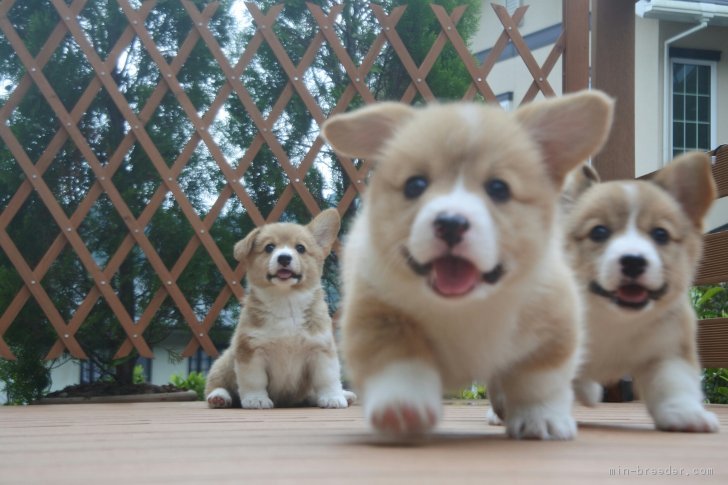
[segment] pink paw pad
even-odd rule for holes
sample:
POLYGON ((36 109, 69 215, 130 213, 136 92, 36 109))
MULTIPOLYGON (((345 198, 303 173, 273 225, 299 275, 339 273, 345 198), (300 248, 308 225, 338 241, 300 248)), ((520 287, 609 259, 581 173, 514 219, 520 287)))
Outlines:
POLYGON ((380 431, 391 434, 420 434, 429 431, 435 424, 437 420, 437 415, 432 409, 426 409, 422 412, 414 407, 405 405, 399 405, 385 408, 372 416, 372 425, 380 431))
POLYGON ((224 408, 228 407, 226 400, 221 396, 217 395, 213 396, 209 396, 207 400, 209 407, 214 408, 224 408))

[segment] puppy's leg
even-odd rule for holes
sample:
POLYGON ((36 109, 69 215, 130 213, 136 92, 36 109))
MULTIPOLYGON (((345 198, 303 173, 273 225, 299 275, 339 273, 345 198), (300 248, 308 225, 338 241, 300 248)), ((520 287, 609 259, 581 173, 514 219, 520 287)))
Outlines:
POLYGON ((439 374, 428 362, 413 359, 390 363, 364 383, 364 410, 367 420, 375 429, 389 434, 406 435, 423 433, 433 428, 439 419, 442 411, 441 397, 442 389, 439 374))
POLYGON ((268 381, 265 358, 259 352, 255 352, 246 360, 236 359, 235 364, 235 371, 238 389, 242 408, 253 409, 266 409, 274 407, 274 403, 270 398, 267 391, 268 381))
POLYGON ((573 365, 565 364, 560 367, 548 370, 517 369, 502 379, 506 405, 505 416, 506 431, 510 437, 520 439, 545 439, 564 440, 573 439, 576 434, 576 424, 571 414, 574 395, 571 386, 573 375, 573 365))
POLYGON ((366 418, 372 427, 384 433, 400 436, 424 433, 433 428, 439 419, 442 409, 442 387, 440 375, 434 363, 433 355, 426 338, 418 326, 395 310, 384 311, 380 302, 368 302, 360 300, 358 307, 348 313, 347 321, 343 324, 346 355, 351 377, 357 387, 363 391, 363 407, 366 418))
POLYGON ((209 372, 206 380, 205 395, 209 408, 228 408, 233 406, 233 397, 230 392, 235 386, 234 365, 231 351, 226 351, 216 360, 209 372))
POLYGON ((719 428, 719 423, 716 416, 703 408, 703 396, 698 371, 693 365, 680 358, 673 358, 657 362, 635 373, 635 378, 640 394, 644 400, 657 428, 666 431, 699 432, 717 432, 719 428))
POLYGON ((604 390, 602 385, 589 379, 579 378, 575 380, 573 385, 576 396, 581 403, 587 406, 593 407, 598 403, 602 401, 604 390))
POLYGON ((348 407, 348 401, 342 388, 340 377, 341 372, 339 363, 336 353, 332 348, 325 351, 321 351, 314 357, 312 365, 312 383, 316 397, 316 404, 322 408, 344 408, 348 407))
POLYGON ((490 403, 486 416, 488 424, 495 426, 499 426, 503 425, 505 414, 505 399, 500 385, 497 379, 492 379, 487 385, 486 390, 488 399, 490 403))

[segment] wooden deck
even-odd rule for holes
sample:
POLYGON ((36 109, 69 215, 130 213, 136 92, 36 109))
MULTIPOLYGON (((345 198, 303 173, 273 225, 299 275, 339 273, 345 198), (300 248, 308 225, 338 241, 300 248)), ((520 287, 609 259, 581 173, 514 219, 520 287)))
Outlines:
POLYGON ((578 408, 574 411, 581 426, 577 440, 569 442, 513 441, 505 438, 503 429, 486 425, 483 405, 454 404, 446 406, 444 419, 433 436, 421 442, 407 445, 387 443, 371 435, 364 424, 360 406, 344 410, 286 409, 264 411, 210 410, 202 403, 95 404, 0 407, 0 484, 39 484, 246 483, 456 483, 619 483, 626 481, 661 483, 728 483, 728 406, 712 406, 720 418, 723 432, 709 435, 656 432, 641 404, 603 404, 594 409, 578 408))

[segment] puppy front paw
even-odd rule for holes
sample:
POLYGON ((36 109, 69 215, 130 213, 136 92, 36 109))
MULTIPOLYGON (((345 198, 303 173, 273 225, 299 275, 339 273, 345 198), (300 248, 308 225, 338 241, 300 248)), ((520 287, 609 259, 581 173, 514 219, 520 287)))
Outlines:
POLYGON ((518 410, 512 413, 509 411, 506 420, 506 431, 509 436, 516 439, 564 440, 572 440, 576 435, 576 422, 570 414, 547 409, 541 406, 518 410))
POLYGON ((355 403, 357 399, 357 395, 353 392, 352 391, 344 390, 343 393, 348 405, 350 406, 355 403))
POLYGON ((264 393, 252 393, 241 396, 241 407, 245 409, 270 409, 274 407, 273 401, 264 393))
POLYGON ((318 407, 332 409, 347 408, 349 404, 343 392, 338 394, 324 395, 318 397, 317 402, 318 407))
POLYGON ((663 431, 686 432, 698 432, 703 433, 718 432, 719 428, 719 422, 715 414, 707 410, 700 404, 696 402, 677 401, 661 403, 655 411, 653 416, 656 427, 663 431))
POLYGON ((372 410, 369 414, 369 420, 372 426, 379 431, 391 435, 416 435, 426 433, 434 427, 438 420, 440 412, 439 407, 439 403, 405 402, 393 402, 391 403, 382 403, 382 405, 372 410))
POLYGON ((374 429, 386 434, 402 436, 422 434, 432 429, 438 421, 442 410, 440 377, 431 366, 419 361, 408 361, 391 364, 378 374, 369 379, 364 385, 364 410, 368 421, 374 429))
POLYGON ((585 406, 593 407, 598 403, 602 401, 604 389, 600 384, 594 381, 578 379, 574 381, 573 387, 576 397, 585 406))
POLYGON ((487 411, 486 415, 487 423, 492 426, 502 426, 503 422, 500 416, 496 412, 492 405, 490 406, 487 411))
POLYGON ((232 405, 232 398, 230 394, 226 389, 222 388, 214 388, 208 395, 206 399, 208 404, 208 408, 230 408, 232 405))

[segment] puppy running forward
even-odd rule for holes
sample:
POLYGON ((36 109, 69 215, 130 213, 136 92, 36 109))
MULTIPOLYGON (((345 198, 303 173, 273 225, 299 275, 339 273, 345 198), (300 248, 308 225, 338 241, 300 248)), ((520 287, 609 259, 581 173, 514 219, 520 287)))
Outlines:
POLYGON ((617 181, 602 183, 578 183, 583 193, 576 201, 567 222, 567 247, 586 296, 588 329, 586 361, 575 384, 577 396, 584 404, 593 405, 602 399, 602 384, 611 384, 627 374, 633 377, 640 398, 644 400, 657 428, 672 431, 714 432, 718 430, 717 417, 704 409, 695 340, 696 316, 689 302, 688 293, 702 250, 702 221, 716 194, 708 156, 702 153, 691 153, 677 158, 657 174, 652 181, 617 181))
POLYGON ((248 288, 238 324, 233 334, 230 347, 215 361, 208 376, 205 392, 209 406, 213 408, 231 407, 234 403, 245 408, 271 408, 275 406, 312 405, 327 408, 345 408, 356 396, 341 389, 340 369, 331 322, 320 281, 324 260, 329 253, 340 229, 340 218, 335 208, 322 211, 308 226, 286 223, 275 223, 256 228, 234 247, 234 257, 246 265, 248 288))
POLYGON ((360 212, 344 248, 342 344, 350 378, 363 394, 364 413, 372 426, 385 433, 404 436, 428 431, 435 425, 442 411, 441 391, 469 385, 474 380, 485 382, 510 436, 518 438, 571 439, 577 431, 571 413, 573 394, 571 389, 581 337, 581 311, 576 284, 564 257, 555 208, 565 173, 596 151, 605 140, 611 121, 612 103, 606 96, 592 92, 532 103, 509 115, 498 108, 473 103, 435 104, 417 109, 399 103, 382 103, 330 118, 323 127, 323 136, 342 156, 366 158, 376 163, 360 212))

